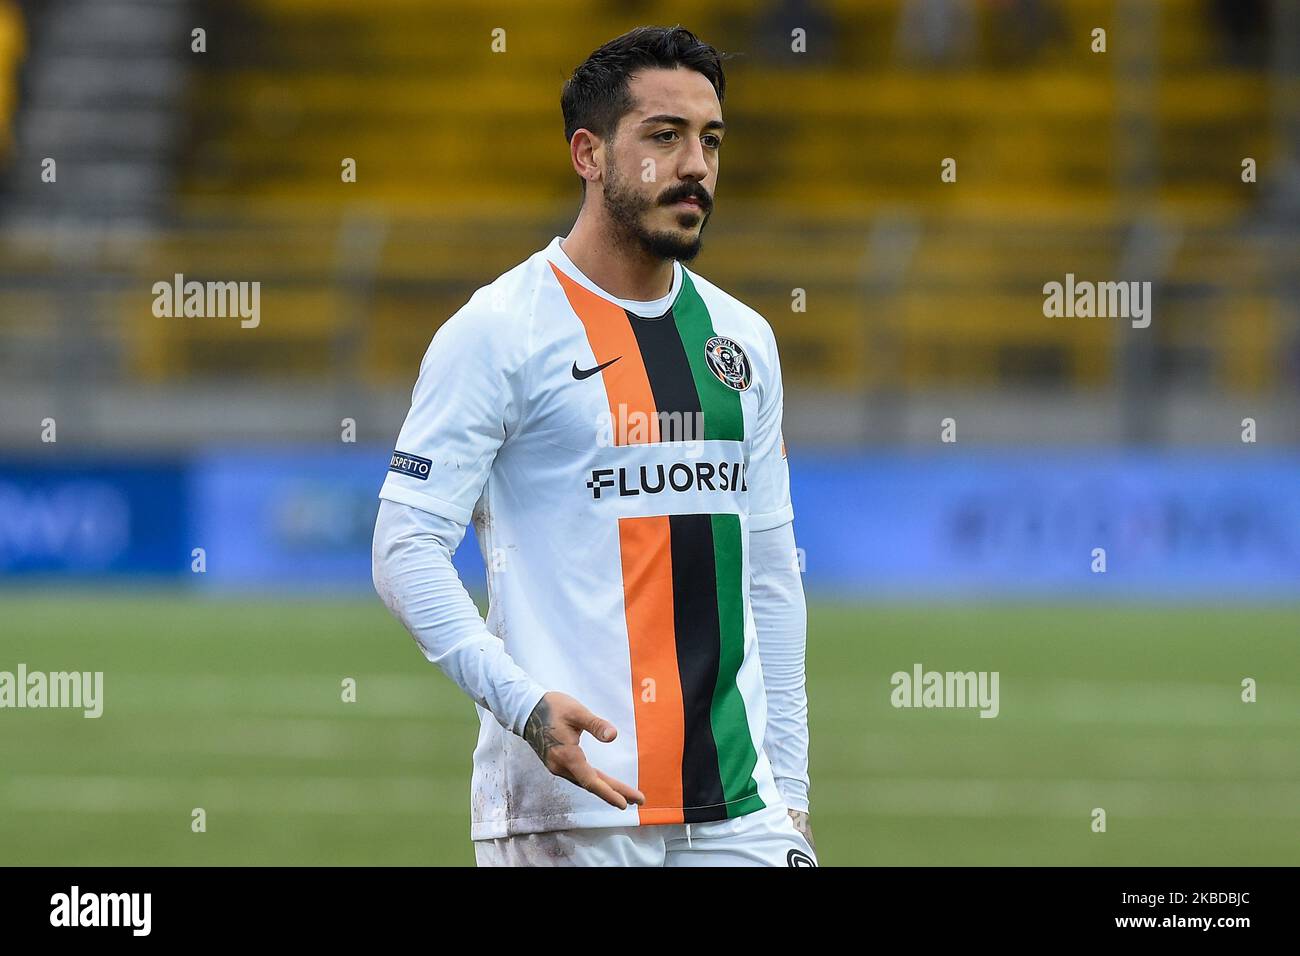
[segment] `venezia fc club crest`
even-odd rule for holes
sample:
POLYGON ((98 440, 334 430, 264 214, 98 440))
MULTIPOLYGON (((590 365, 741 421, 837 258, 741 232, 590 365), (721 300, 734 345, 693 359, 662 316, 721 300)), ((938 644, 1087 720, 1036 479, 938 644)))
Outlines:
POLYGON ((705 348, 707 362, 714 375, 725 385, 737 391, 742 391, 748 388, 752 382, 751 369, 747 356, 736 342, 726 337, 714 336, 706 341, 705 348))

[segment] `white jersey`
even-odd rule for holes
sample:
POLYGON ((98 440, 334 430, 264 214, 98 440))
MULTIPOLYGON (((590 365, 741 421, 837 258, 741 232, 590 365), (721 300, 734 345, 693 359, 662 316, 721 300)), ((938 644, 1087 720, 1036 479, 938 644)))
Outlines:
POLYGON ((761 315, 675 262, 670 293, 658 302, 620 301, 597 287, 565 256, 557 239, 479 291, 433 336, 380 496, 475 527, 487 571, 490 607, 486 623, 516 663, 544 688, 569 694, 618 727, 618 740, 606 745, 585 737, 584 748, 594 766, 644 792, 646 805, 622 811, 547 771, 526 743, 482 709, 472 784, 472 838, 478 840, 546 830, 726 820, 781 803, 762 747, 767 708, 749 597, 748 536, 793 520, 781 432, 782 388, 776 343, 761 315))

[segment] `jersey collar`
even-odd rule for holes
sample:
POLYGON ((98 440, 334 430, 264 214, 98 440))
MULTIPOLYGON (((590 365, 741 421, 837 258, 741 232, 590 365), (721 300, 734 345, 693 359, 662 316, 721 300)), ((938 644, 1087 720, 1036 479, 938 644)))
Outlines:
POLYGON ((596 284, 578 269, 561 247, 562 236, 555 236, 545 251, 545 257, 575 282, 597 295, 638 316, 657 319, 667 313, 674 303, 682 285, 682 267, 679 261, 673 260, 673 279, 668 295, 652 301, 621 299, 610 294, 596 284))

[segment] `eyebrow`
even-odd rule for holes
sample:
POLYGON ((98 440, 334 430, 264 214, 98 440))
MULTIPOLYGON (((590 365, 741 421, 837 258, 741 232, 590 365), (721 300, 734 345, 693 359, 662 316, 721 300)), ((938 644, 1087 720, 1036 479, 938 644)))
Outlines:
MULTIPOLYGON (((689 121, 683 117, 670 114, 657 114, 641 121, 640 126, 664 123, 685 127, 689 125, 689 121)), ((726 124, 721 120, 714 119, 704 124, 703 130, 725 130, 726 124)))

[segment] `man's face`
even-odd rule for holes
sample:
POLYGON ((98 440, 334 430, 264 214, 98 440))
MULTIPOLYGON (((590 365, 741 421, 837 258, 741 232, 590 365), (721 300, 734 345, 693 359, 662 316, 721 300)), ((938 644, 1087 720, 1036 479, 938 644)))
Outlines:
POLYGON ((720 103, 710 82, 702 74, 687 68, 646 70, 630 79, 629 88, 635 107, 621 119, 613 141, 603 144, 605 167, 602 201, 620 241, 635 244, 657 258, 690 261, 700 252, 703 228, 711 214, 723 133, 720 103))

